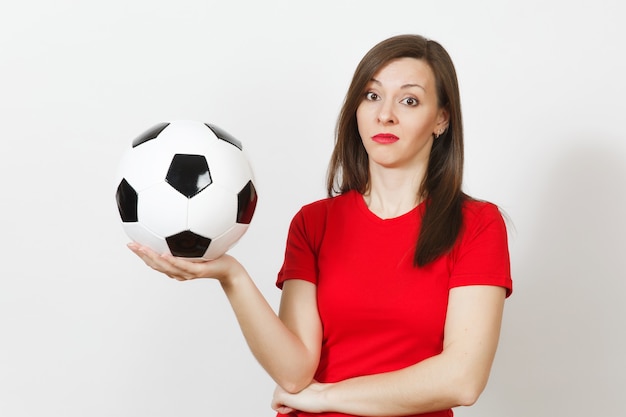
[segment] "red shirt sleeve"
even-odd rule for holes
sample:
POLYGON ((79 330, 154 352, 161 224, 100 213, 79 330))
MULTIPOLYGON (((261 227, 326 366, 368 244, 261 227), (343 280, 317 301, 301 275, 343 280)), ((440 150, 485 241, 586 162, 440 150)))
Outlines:
POLYGON ((498 207, 490 203, 475 202, 466 204, 464 216, 465 224, 459 241, 452 254, 453 264, 450 279, 449 288, 471 285, 492 285, 505 287, 507 291, 507 298, 512 292, 512 282, 510 270, 510 263, 506 225, 498 207))
POLYGON ((317 284, 318 271, 317 260, 317 256, 323 235, 325 226, 326 212, 326 202, 323 200, 303 207, 293 218, 288 233, 284 261, 282 266, 278 274, 276 285, 281 289, 285 280, 292 279, 299 279, 311 282, 317 284))

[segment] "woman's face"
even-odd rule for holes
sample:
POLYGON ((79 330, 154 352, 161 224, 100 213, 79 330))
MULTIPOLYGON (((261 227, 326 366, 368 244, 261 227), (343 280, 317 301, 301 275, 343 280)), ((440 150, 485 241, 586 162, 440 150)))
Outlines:
POLYGON ((424 61, 412 58, 401 58, 389 62, 376 73, 367 85, 363 98, 356 112, 358 129, 370 161, 370 168, 377 166, 388 168, 403 168, 424 170, 427 165, 431 147, 434 139, 434 133, 446 128, 449 117, 447 111, 439 108, 438 104, 435 77, 431 68, 424 61))

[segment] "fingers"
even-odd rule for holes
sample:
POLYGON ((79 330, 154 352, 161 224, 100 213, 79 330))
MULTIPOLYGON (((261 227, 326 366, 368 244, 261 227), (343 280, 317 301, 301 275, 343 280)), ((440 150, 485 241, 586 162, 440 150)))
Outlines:
POLYGON ((236 259, 229 255, 225 254, 213 260, 201 260, 201 261, 175 257, 170 254, 159 254, 150 249, 135 242, 128 244, 129 249, 139 257, 150 267, 155 270, 163 273, 169 277, 181 281, 199 278, 213 278, 218 280, 223 283, 232 278, 237 276, 246 275, 247 273, 243 267, 236 259))
POLYGON ((273 404, 272 409, 278 413, 286 415, 291 413, 295 411, 293 408, 285 406, 274 406, 273 404))
POLYGON ((291 413, 295 411, 296 410, 292 408, 285 405, 280 402, 275 397, 272 401, 271 408, 278 413, 283 414, 287 414, 291 413))
POLYGON ((142 259, 149 267, 170 277, 179 281, 184 281, 200 277, 198 274, 198 266, 191 262, 179 259, 171 255, 167 254, 161 255, 146 247, 133 242, 128 244, 129 249, 142 259))
POLYGON ((288 406, 284 404, 284 397, 287 393, 278 384, 275 389, 271 405, 272 409, 277 412, 281 414, 287 414, 291 413, 295 411, 295 409, 288 406))

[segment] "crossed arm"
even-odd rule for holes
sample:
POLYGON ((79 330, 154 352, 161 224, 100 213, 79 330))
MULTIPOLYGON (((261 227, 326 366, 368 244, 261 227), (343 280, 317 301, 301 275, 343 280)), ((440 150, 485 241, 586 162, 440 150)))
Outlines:
POLYGON ((275 393, 273 406, 277 411, 285 412, 296 409, 312 412, 332 411, 361 416, 399 416, 430 412, 462 405, 471 405, 476 401, 486 385, 498 342, 505 292, 503 288, 488 286, 457 287, 450 291, 448 312, 446 321, 443 353, 398 371, 354 378, 331 384, 313 383, 299 393, 290 393, 279 387, 275 393))
POLYGON ((474 403, 486 385, 498 342, 505 295, 504 288, 489 286, 471 286, 454 288, 450 292, 442 353, 419 363, 397 371, 349 379, 331 384, 321 384, 312 380, 319 360, 322 337, 322 329, 317 306, 315 285, 302 280, 287 280, 284 285, 279 315, 275 314, 243 267, 233 258, 227 255, 210 262, 191 262, 169 256, 160 256, 146 248, 130 244, 131 249, 151 267, 177 280, 211 277, 219 280, 232 306, 245 338, 254 356, 278 385, 272 404, 274 409, 284 413, 294 409, 312 412, 332 411, 361 416, 398 416, 422 413, 474 403))

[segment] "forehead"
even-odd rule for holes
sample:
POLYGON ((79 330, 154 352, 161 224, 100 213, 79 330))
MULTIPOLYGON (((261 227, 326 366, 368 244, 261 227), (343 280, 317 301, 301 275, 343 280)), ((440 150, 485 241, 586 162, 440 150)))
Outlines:
POLYGON ((425 88, 435 85, 435 76, 429 64, 425 61, 421 59, 411 58, 406 57, 392 60, 381 67, 374 75, 371 81, 379 83, 385 86, 400 86, 410 84, 415 84, 425 88))

